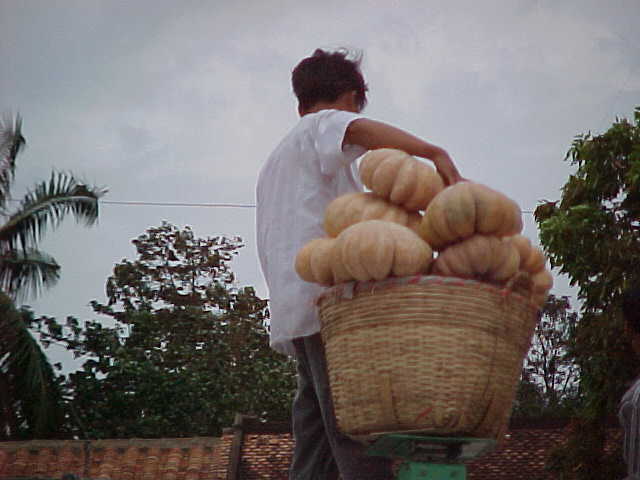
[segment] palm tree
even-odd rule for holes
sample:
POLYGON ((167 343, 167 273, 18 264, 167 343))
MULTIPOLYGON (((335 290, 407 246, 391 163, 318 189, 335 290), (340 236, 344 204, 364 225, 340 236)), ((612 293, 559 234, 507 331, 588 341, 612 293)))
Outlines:
POLYGON ((48 227, 56 228, 65 217, 70 214, 88 226, 94 224, 98 217, 98 200, 106 191, 80 183, 69 173, 53 172, 49 180, 37 184, 24 197, 13 211, 9 207, 11 200, 10 189, 14 178, 17 156, 26 144, 22 131, 22 121, 19 115, 14 119, 6 118, 0 122, 0 216, 3 220, 0 224, 0 438, 44 437, 56 434, 63 420, 61 391, 50 363, 29 330, 29 311, 15 309, 14 302, 39 293, 41 289, 50 287, 58 280, 60 267, 53 257, 39 250, 37 246, 48 227))
POLYGON ((34 319, 31 311, 25 309, 17 310, 9 296, 0 291, 0 354, 4 356, 0 362, 0 440, 17 440, 33 438, 45 438, 62 435, 61 428, 65 421, 66 410, 61 389, 54 370, 39 344, 30 332, 28 327, 34 319))
POLYGON ((50 287, 58 280, 60 268, 54 258, 35 248, 48 226, 57 227, 66 215, 73 214, 77 220, 88 225, 94 224, 98 217, 98 200, 105 191, 79 183, 72 175, 60 172, 52 172, 50 179, 37 184, 22 200, 17 210, 10 212, 7 207, 10 200, 10 190, 14 177, 17 156, 26 143, 21 131, 22 121, 18 115, 14 121, 6 119, 0 123, 0 213, 6 220, 0 227, 0 290, 5 290, 13 299, 24 298, 30 293, 37 294, 42 287, 50 287))

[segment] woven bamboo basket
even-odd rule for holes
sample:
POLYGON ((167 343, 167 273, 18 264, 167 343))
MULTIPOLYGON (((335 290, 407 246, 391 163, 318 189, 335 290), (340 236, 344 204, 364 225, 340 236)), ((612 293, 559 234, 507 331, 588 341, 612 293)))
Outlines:
POLYGON ((359 441, 367 441, 379 434, 391 432, 420 432, 431 435, 462 436, 497 438, 502 435, 508 422, 523 361, 529 347, 537 319, 537 310, 529 301, 507 289, 502 290, 485 283, 435 276, 417 276, 373 282, 344 284, 330 289, 317 300, 333 402, 339 430, 359 441))

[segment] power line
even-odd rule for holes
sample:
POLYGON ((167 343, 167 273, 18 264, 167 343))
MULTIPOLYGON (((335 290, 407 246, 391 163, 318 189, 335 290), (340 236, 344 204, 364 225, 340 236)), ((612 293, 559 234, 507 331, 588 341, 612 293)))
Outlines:
MULTIPOLYGON (((244 203, 200 203, 178 202, 163 202, 141 201, 119 201, 99 200, 99 204, 111 205, 134 206, 152 206, 175 207, 190 207, 213 208, 256 208, 256 204, 244 203)), ((533 214, 533 210, 521 210, 522 213, 527 214, 533 214)), ((20 200, 14 199, 9 199, 10 201, 17 202, 20 200)))
POLYGON ((159 206, 182 207, 208 207, 213 208, 217 207, 230 208, 255 208, 256 204, 230 203, 196 203, 174 202, 158 202, 136 201, 113 201, 99 200, 99 203, 104 204, 135 206, 159 206))
MULTIPOLYGON (((172 202, 157 202, 135 201, 106 201, 100 200, 100 203, 104 204, 123 205, 146 206, 165 206, 188 207, 215 207, 238 208, 256 208, 256 204, 230 203, 194 203, 172 202)), ((521 210, 522 213, 531 214, 535 213, 531 210, 521 210)))

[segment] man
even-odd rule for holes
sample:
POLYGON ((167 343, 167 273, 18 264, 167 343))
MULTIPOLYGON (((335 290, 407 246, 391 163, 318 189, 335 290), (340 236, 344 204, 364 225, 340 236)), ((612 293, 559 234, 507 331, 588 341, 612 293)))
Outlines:
POLYGON ((260 172, 257 185, 257 246, 262 269, 269 290, 271 318, 270 343, 277 351, 297 357, 298 387, 292 410, 295 445, 290 474, 292 480, 336 479, 340 474, 344 480, 364 479, 371 480, 392 478, 389 459, 366 456, 362 447, 337 431, 329 388, 319 322, 314 301, 323 290, 320 286, 302 281, 294 271, 295 256, 302 246, 312 239, 325 236, 322 226, 325 207, 335 198, 346 193, 363 190, 354 161, 368 150, 386 147, 400 149, 412 155, 430 159, 447 184, 458 182, 461 177, 446 151, 390 125, 364 118, 360 114, 366 103, 367 88, 359 67, 359 60, 350 60, 345 53, 316 50, 312 56, 301 61, 292 72, 293 89, 298 101, 299 121, 274 150, 260 172))
MULTIPOLYGON (((623 448, 624 458, 627 464, 627 476, 625 480, 640 480, 640 378, 638 378, 627 391, 621 401, 619 411, 619 418, 624 430, 624 443, 623 448)), ((640 286, 626 291, 623 298, 623 313, 625 321, 625 332, 629 335, 634 352, 640 357, 640 286)))

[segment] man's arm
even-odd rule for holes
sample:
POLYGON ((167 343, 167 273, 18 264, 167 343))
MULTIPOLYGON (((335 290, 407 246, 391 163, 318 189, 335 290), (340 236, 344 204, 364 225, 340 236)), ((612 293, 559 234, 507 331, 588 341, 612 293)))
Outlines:
POLYGON ((350 123, 345 134, 343 144, 359 145, 369 150, 384 148, 392 148, 401 150, 411 155, 431 160, 447 185, 454 184, 462 179, 451 158, 445 150, 435 145, 431 144, 400 129, 384 123, 368 119, 360 118, 350 123))

